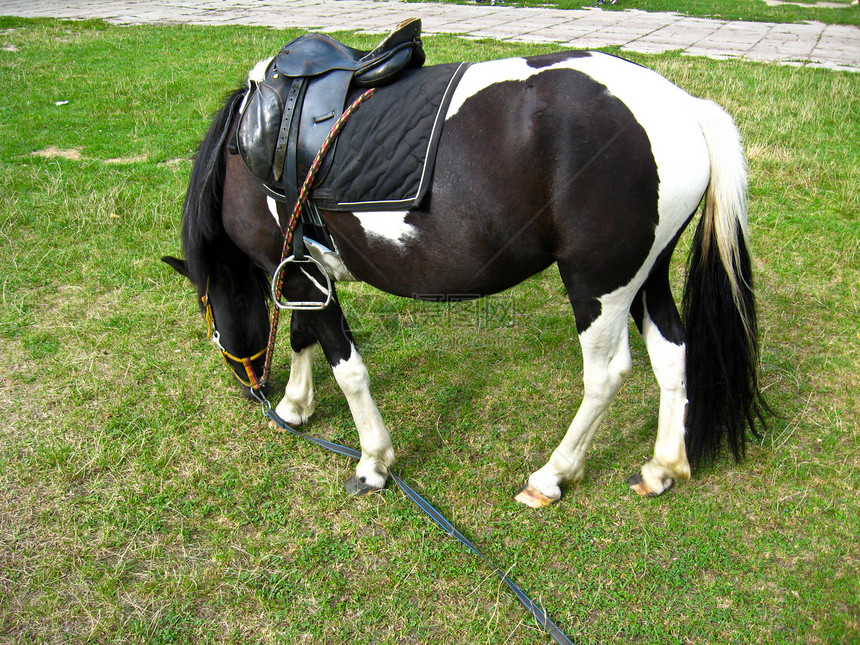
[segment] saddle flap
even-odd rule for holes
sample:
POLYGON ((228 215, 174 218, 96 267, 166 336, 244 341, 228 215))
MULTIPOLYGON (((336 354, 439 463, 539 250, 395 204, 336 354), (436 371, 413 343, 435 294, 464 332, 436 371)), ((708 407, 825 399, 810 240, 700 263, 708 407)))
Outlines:
POLYGON ((242 113, 237 128, 237 141, 239 153, 250 171, 255 177, 265 180, 272 177, 275 152, 284 107, 282 97, 283 89, 266 82, 256 84, 255 90, 251 93, 242 113))
MULTIPOLYGON (((298 140, 296 164, 299 182, 306 175, 323 143, 343 111, 348 91, 351 72, 347 70, 334 70, 326 74, 310 79, 302 107, 300 119, 300 136, 298 140)), ((333 156, 333 147, 317 174, 317 183, 326 175, 333 156)))

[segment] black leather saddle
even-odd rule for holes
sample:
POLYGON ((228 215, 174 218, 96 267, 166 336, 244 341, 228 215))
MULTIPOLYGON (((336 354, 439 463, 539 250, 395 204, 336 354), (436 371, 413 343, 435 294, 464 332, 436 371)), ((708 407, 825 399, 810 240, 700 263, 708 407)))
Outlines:
MULTIPOLYGON (((323 34, 307 34, 287 44, 268 66, 263 82, 253 82, 237 127, 237 148, 249 170, 268 194, 293 206, 306 175, 323 142, 342 113, 350 89, 383 85, 392 82, 405 70, 422 66, 425 58, 420 37, 421 19, 411 19, 400 23, 374 50, 364 51, 349 47, 323 34)), ((325 177, 333 154, 329 154, 317 177, 317 182, 325 177)))

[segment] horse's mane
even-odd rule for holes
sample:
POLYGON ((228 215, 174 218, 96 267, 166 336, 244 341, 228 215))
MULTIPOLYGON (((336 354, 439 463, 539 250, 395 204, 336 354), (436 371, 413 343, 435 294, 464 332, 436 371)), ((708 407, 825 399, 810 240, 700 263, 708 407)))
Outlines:
POLYGON ((195 155, 183 209, 182 243, 188 269, 188 277, 201 293, 205 289, 206 280, 211 273, 211 248, 225 236, 222 223, 222 197, 225 169, 222 151, 239 107, 247 92, 247 87, 243 87, 230 93, 221 109, 216 114, 195 155))

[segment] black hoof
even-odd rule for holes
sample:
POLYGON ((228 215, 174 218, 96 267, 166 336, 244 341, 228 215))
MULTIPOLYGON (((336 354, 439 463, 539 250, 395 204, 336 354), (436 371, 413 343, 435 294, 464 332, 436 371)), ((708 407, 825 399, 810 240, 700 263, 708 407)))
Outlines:
POLYGON ((362 496, 374 492, 380 489, 372 487, 357 479, 355 475, 352 475, 344 484, 345 491, 352 496, 362 496))
POLYGON ((642 478, 640 472, 636 472, 635 474, 629 477, 627 481, 627 485, 632 488, 638 484, 642 483, 642 478))

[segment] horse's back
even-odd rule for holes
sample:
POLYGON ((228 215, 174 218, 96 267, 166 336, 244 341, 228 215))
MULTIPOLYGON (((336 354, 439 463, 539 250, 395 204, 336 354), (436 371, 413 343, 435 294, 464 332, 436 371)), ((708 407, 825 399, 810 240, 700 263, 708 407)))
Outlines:
MULTIPOLYGON (((563 165, 563 153, 580 155, 580 165, 595 164, 597 155, 611 154, 610 147, 632 143, 626 131, 639 128, 647 136, 640 143, 648 147, 641 156, 656 166, 660 184, 661 213, 670 218, 687 217, 695 206, 687 204, 690 197, 701 197, 709 180, 708 152, 693 106, 697 99, 652 70, 618 57, 596 52, 571 51, 532 57, 505 59, 475 64, 466 73, 455 94, 448 112, 446 125, 453 124, 457 116, 481 95, 497 97, 491 100, 495 107, 488 124, 505 120, 511 125, 509 133, 519 120, 519 131, 530 137, 527 145, 535 146, 533 153, 547 159, 553 153, 563 165), (682 202, 680 214, 673 209, 682 202)), ((617 172, 631 172, 629 150, 625 156, 629 162, 617 172)), ((528 162, 528 151, 520 158, 528 162)))
POLYGON ((366 228, 364 220, 347 213, 329 215, 332 232, 346 236, 355 250, 344 248, 344 256, 355 275, 393 293, 491 293, 514 285, 555 261, 578 265, 590 289, 606 293, 629 282, 635 273, 668 245, 697 206, 710 178, 708 152, 692 106, 697 100, 657 74, 621 58, 593 52, 564 52, 541 56, 498 60, 471 65, 460 81, 447 110, 430 191, 422 208, 401 214, 401 220, 410 227, 410 236, 390 235, 391 241, 366 228))
POLYGON ((518 247, 544 250, 558 260, 574 262, 605 278, 597 288, 611 290, 632 278, 628 266, 620 267, 613 251, 622 251, 630 267, 647 264, 649 256, 665 248, 697 207, 708 183, 710 171, 707 148, 693 108, 697 100, 655 72, 623 59, 600 53, 575 51, 525 58, 506 59, 471 65, 464 76, 449 107, 440 155, 442 173, 434 186, 434 197, 455 211, 458 200, 482 199, 482 203, 470 210, 493 214, 493 233, 518 239, 518 247))

